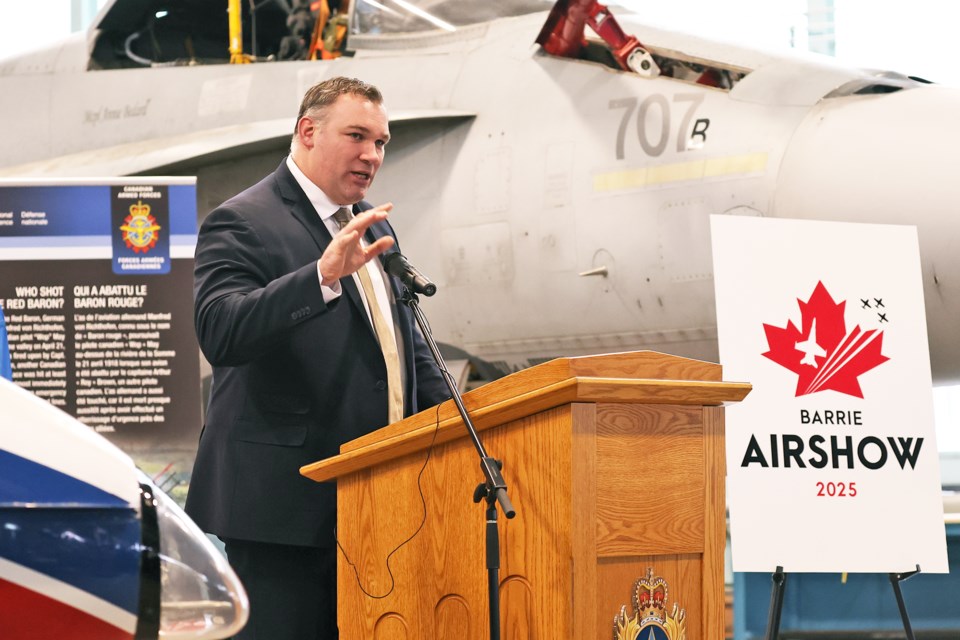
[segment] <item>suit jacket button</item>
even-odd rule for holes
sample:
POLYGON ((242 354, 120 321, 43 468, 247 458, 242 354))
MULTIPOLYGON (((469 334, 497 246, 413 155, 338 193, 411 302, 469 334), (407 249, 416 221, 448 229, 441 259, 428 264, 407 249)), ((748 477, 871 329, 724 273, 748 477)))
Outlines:
POLYGON ((375 385, 375 386, 377 390, 382 390, 386 389, 387 386, 386 382, 382 380, 378 380, 375 385))

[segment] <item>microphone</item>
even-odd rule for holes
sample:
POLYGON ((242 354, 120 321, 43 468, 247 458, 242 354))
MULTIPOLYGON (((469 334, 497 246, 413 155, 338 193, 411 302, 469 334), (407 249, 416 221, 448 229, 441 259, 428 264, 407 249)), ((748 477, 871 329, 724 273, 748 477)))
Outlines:
POLYGON ((419 293, 428 296, 432 296, 437 292, 437 287, 432 282, 409 263, 405 256, 395 251, 387 254, 383 260, 383 265, 386 272, 396 277, 415 293, 419 293))

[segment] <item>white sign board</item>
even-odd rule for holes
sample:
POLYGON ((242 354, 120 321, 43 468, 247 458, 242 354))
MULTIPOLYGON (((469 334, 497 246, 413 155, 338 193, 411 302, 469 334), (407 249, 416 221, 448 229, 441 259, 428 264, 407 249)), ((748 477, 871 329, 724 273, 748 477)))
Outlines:
POLYGON ((725 379, 752 382, 754 389, 744 402, 726 409, 727 469, 734 570, 772 572, 779 564, 788 572, 906 572, 919 564, 924 573, 947 573, 948 567, 938 457, 933 422, 932 389, 916 229, 910 227, 717 216, 711 217, 720 354, 725 379))

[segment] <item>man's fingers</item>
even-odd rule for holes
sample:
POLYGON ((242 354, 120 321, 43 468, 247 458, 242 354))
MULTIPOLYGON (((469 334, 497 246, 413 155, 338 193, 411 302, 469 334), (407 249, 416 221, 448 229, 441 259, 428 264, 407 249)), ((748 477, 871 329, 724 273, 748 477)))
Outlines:
POLYGON ((394 238, 390 236, 385 236, 380 238, 368 246, 366 253, 367 261, 381 254, 391 248, 395 243, 394 238))
POLYGON ((391 248, 395 243, 393 237, 385 236, 364 247, 360 241, 361 237, 370 226, 376 222, 385 219, 392 208, 392 203, 386 203, 357 215, 337 233, 332 244, 320 258, 320 269, 324 284, 353 273, 369 261, 391 248))
POLYGON ((338 254, 345 254, 353 250, 352 247, 359 247, 359 241, 361 233, 355 230, 351 230, 345 227, 335 236, 334 241, 331 246, 338 254))
POLYGON ((368 228, 376 222, 386 219, 393 207, 392 203, 385 203, 356 215, 344 229, 356 230, 361 234, 365 233, 368 228))
POLYGON ((352 244, 358 241, 360 237, 361 233, 355 230, 351 230, 346 227, 339 232, 340 239, 346 244, 352 244))

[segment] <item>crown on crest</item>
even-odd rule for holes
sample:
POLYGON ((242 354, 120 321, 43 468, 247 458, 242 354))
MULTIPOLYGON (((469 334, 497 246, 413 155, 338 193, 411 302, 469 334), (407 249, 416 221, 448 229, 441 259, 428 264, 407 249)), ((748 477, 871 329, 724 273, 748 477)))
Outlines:
POLYGON ((137 202, 137 203, 130 206, 129 209, 131 217, 141 216, 145 216, 149 215, 151 208, 149 204, 146 204, 140 201, 137 202))
POLYGON ((668 586, 666 580, 660 576, 653 576, 653 568, 648 568, 646 576, 638 579, 635 585, 633 602, 635 611, 639 614, 640 621, 650 621, 655 620, 663 623, 666 616, 666 601, 668 597, 668 586))

